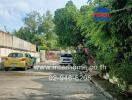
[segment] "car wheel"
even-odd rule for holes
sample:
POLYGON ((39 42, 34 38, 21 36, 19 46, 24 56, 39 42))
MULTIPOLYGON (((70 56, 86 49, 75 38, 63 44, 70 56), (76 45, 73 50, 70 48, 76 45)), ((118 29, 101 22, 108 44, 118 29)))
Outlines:
POLYGON ((25 72, 28 68, 27 65, 27 63, 23 69, 25 72))
POLYGON ((23 70, 26 71, 28 69, 27 66, 26 67, 25 66, 23 70))
POLYGON ((31 70, 34 66, 34 63, 31 67, 31 70))
POLYGON ((69 65, 73 66, 73 64, 71 64, 69 65))
POLYGON ((63 64, 60 64, 60 66, 63 66, 63 64))
POLYGON ((4 68, 5 71, 8 71, 10 69, 8 68, 4 68))

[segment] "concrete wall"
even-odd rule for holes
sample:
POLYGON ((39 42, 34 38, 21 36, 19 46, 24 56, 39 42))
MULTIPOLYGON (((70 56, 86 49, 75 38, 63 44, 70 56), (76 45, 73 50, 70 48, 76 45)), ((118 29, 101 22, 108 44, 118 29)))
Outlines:
POLYGON ((9 33, 8 33, 1 31, 0 32, 0 63, 1 61, 1 57, 5 57, 8 56, 9 53, 16 52, 27 52, 31 54, 31 56, 36 57, 37 58, 37 62, 39 62, 39 58, 40 60, 39 55, 39 54, 36 50, 36 45, 35 45, 31 43, 26 41, 14 36, 9 33))
POLYGON ((0 31, 0 48, 8 48, 16 50, 28 51, 32 52, 36 52, 36 45, 33 44, 29 42, 23 40, 8 33, 6 33, 2 31, 0 31))

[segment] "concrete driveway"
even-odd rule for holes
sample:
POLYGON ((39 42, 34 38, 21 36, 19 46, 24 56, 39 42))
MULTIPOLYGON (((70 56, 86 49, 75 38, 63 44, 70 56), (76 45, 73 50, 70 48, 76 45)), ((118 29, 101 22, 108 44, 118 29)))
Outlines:
POLYGON ((78 73, 75 71, 56 70, 48 71, 45 70, 41 71, 40 70, 36 71, 35 69, 30 69, 27 71, 6 71, 8 72, 1 71, 0 74, 0 100, 108 100, 105 96, 100 93, 89 80, 75 81, 77 80, 69 80, 63 79, 65 80, 49 80, 51 79, 50 77, 52 76, 52 79, 55 78, 53 75, 57 75, 57 77, 61 75, 65 75, 63 76, 70 75, 74 76, 78 73))

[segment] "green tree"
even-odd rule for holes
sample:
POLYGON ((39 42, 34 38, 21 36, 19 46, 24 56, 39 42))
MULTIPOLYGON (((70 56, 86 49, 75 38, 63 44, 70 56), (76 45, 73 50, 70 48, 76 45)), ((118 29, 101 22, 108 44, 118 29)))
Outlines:
POLYGON ((83 37, 80 33, 80 29, 81 28, 77 27, 77 20, 79 12, 76 7, 73 3, 74 2, 70 1, 65 5, 65 8, 59 9, 55 11, 54 21, 55 23, 55 31, 58 36, 59 42, 61 45, 61 46, 65 47, 70 46, 68 47, 73 46, 77 46, 81 41, 82 43, 83 37))
MULTIPOLYGON (((96 58, 96 62, 100 64, 104 64, 110 67, 110 72, 111 72, 116 76, 122 81, 123 84, 124 80, 126 84, 126 88, 128 85, 128 84, 132 84, 132 79, 130 78, 132 75, 131 68, 132 64, 131 59, 132 61, 132 52, 131 54, 132 48, 131 46, 132 42, 132 32, 129 26, 131 25, 132 21, 132 7, 131 9, 132 1, 130 0, 114 0, 112 1, 104 0, 104 2, 100 2, 101 3, 100 7, 107 7, 112 9, 112 16, 110 21, 106 21, 100 22, 94 20, 92 15, 93 11, 94 8, 97 7, 98 3, 100 3, 95 0, 91 5, 87 5, 82 7, 80 10, 80 16, 78 19, 78 26, 81 27, 81 33, 86 39, 86 46, 90 48, 91 52, 95 53, 94 57, 96 58)), ((125 89, 127 90, 129 88, 125 89)))
POLYGON ((14 32, 15 35, 20 38, 30 42, 37 45, 41 46, 46 45, 50 48, 52 48, 56 47, 57 41, 57 36, 54 31, 54 26, 55 26, 53 22, 53 18, 49 11, 46 12, 46 15, 41 16, 38 12, 34 11, 33 11, 29 13, 28 13, 26 17, 23 19, 24 23, 24 26, 19 29, 19 30, 14 32))
POLYGON ((50 12, 51 11, 47 11, 46 13, 47 14, 42 16, 42 21, 43 19, 41 26, 40 25, 39 29, 42 30, 43 34, 46 38, 47 41, 48 39, 48 45, 50 45, 50 47, 53 47, 57 45, 57 36, 54 30, 55 26, 54 21, 53 23, 53 18, 50 12))
POLYGON ((40 14, 36 11, 31 11, 33 12, 28 13, 26 17, 23 19, 25 26, 26 27, 30 30, 31 33, 42 34, 40 33, 39 33, 38 29, 42 21, 40 14))

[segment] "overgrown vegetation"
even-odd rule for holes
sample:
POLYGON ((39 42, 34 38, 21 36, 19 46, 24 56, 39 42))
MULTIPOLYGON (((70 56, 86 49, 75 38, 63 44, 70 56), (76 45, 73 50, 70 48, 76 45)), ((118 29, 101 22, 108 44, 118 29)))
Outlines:
POLYGON ((82 41, 83 37, 80 33, 81 33, 80 31, 80 27, 77 27, 77 20, 79 16, 79 11, 73 3, 74 2, 70 1, 65 5, 65 8, 59 9, 55 11, 54 21, 56 26, 55 27, 55 31, 59 38, 58 37, 59 41, 59 44, 60 42, 61 46, 65 46, 63 47, 70 46, 68 47, 72 46, 77 47, 75 46, 80 45, 78 44, 82 41))
MULTIPOLYGON (((89 48, 91 53, 94 57, 97 64, 104 64, 109 67, 109 70, 106 70, 110 73, 112 73, 112 76, 116 76, 119 80, 120 84, 124 84, 125 82, 125 89, 128 90, 130 84, 132 84, 132 0, 100 0, 100 2, 98 2, 99 0, 93 0, 79 9, 78 10, 71 0, 69 1, 64 8, 58 9, 55 12, 54 19, 48 11, 46 15, 40 16, 40 14, 36 12, 32 12, 29 14, 27 16, 24 20, 25 25, 17 32, 15 32, 15 35, 21 38, 41 46, 46 46, 51 48, 55 46, 56 41, 58 40, 59 45, 57 46, 62 47, 72 47, 76 49, 77 51, 77 46, 81 44, 83 44, 85 48, 89 48), (112 11, 112 16, 110 21, 103 21, 99 22, 94 20, 93 17, 93 9, 98 6, 110 8, 112 11)), ((75 62, 79 65, 87 62, 87 58, 85 58, 84 53, 77 53, 75 56, 75 62)))
MULTIPOLYGON (((82 6, 80 10, 75 9, 75 7, 71 2, 71 1, 66 4, 65 8, 56 10, 55 18, 57 30, 56 32, 58 35, 62 45, 65 46, 76 46, 82 43, 83 42, 79 40, 81 39, 82 40, 85 39, 84 46, 90 49, 91 53, 95 58, 97 64, 104 64, 109 67, 109 70, 106 70, 111 73, 112 70, 112 76, 116 76, 119 80, 119 84, 123 84, 125 82, 126 86, 126 90, 128 89, 128 85, 132 84, 132 55, 132 45, 131 47, 132 41, 132 31, 129 26, 132 22, 132 1, 130 0, 116 0, 108 1, 110 0, 105 0, 98 2, 98 0, 94 0, 94 2, 90 2, 90 3, 84 6, 82 6), (101 7, 106 7, 111 9, 113 13, 110 21, 104 21, 98 22, 94 20, 92 15, 93 13, 93 9, 98 6, 97 5, 101 7), (73 35, 79 36, 80 38, 77 38, 73 35), (74 30, 78 29, 77 32, 74 30), (70 28, 68 27, 73 26, 70 28), (69 11, 66 10, 69 9, 69 11), (66 5, 71 5, 69 6, 66 5), (67 18, 68 20, 65 19, 67 18), (73 24, 74 21, 74 26, 73 24)), ((83 56, 78 53, 78 55, 76 55, 76 63, 78 64, 83 61, 83 63, 85 63, 87 59, 86 58, 84 62, 83 60, 83 56)))
POLYGON ((48 12, 47 10, 46 14, 45 14, 41 16, 40 13, 37 12, 37 11, 33 11, 29 13, 28 13, 26 17, 23 19, 24 25, 24 26, 19 29, 20 30, 14 32, 14 36, 15 35, 20 38, 30 42, 34 44, 35 44, 41 48, 39 49, 44 49, 48 50, 52 48, 56 48, 57 46, 57 36, 54 31, 55 31, 54 29, 55 25, 53 21, 53 18, 49 10, 48 12))

